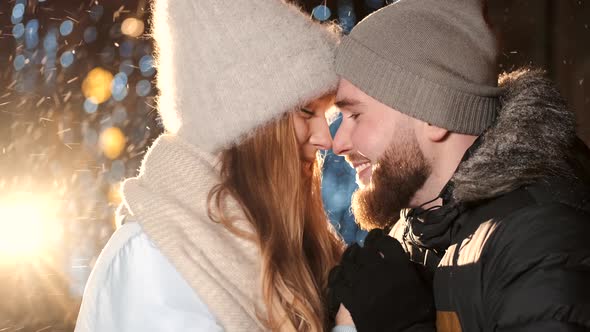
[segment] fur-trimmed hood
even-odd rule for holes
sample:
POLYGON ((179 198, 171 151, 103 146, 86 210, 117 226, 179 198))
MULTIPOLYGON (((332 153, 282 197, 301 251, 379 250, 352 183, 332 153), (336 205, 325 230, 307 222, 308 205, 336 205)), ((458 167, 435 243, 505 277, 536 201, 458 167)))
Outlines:
POLYGON ((557 176, 562 177, 574 177, 573 172, 566 161, 572 147, 576 141, 574 114, 567 109, 565 102, 552 82, 546 79, 542 71, 524 69, 500 76, 500 85, 504 90, 501 100, 501 106, 496 121, 481 137, 479 144, 468 159, 461 163, 457 171, 451 180, 454 200, 460 202, 470 202, 493 198, 544 178, 557 176))

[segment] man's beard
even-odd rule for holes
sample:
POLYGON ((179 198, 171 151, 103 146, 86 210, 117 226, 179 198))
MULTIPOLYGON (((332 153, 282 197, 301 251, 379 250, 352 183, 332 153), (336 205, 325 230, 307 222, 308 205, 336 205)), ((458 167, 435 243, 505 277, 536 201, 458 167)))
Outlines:
POLYGON ((422 188, 431 172, 430 166, 427 162, 412 131, 403 135, 395 135, 399 137, 407 137, 407 139, 396 139, 385 152, 372 173, 370 185, 356 191, 352 198, 352 208, 356 221, 363 229, 386 228, 398 220, 402 209, 409 207, 410 202, 418 190, 422 188))

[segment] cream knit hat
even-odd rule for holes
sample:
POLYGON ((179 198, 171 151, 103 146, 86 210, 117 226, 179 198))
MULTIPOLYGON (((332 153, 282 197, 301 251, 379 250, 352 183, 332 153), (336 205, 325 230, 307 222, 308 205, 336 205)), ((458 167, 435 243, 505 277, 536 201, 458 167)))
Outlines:
POLYGON ((215 152, 238 142, 255 128, 336 88, 338 79, 334 69, 333 51, 338 39, 336 34, 314 22, 297 8, 280 0, 243 0, 231 1, 205 0, 155 0, 153 7, 153 33, 156 45, 157 85, 159 89, 158 108, 166 130, 207 151, 215 152))

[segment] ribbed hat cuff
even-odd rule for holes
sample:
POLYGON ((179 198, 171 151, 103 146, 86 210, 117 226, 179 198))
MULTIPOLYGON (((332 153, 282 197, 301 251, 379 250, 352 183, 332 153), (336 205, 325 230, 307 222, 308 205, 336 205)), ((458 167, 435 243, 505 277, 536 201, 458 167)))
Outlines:
POLYGON ((336 51, 336 71, 339 75, 376 100, 400 112, 442 128, 459 133, 473 135, 479 135, 494 122, 499 105, 498 96, 481 96, 468 93, 439 84, 410 72, 399 65, 386 60, 353 38, 349 36, 343 38, 336 51))

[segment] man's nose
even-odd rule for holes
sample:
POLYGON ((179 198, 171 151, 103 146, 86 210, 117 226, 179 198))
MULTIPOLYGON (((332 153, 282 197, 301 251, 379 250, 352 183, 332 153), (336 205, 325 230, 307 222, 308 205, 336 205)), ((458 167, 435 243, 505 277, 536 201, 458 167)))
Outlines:
POLYGON ((353 151, 353 147, 351 139, 351 135, 350 130, 341 124, 341 125, 337 131, 333 140, 332 147, 334 153, 338 155, 348 155, 353 151))

